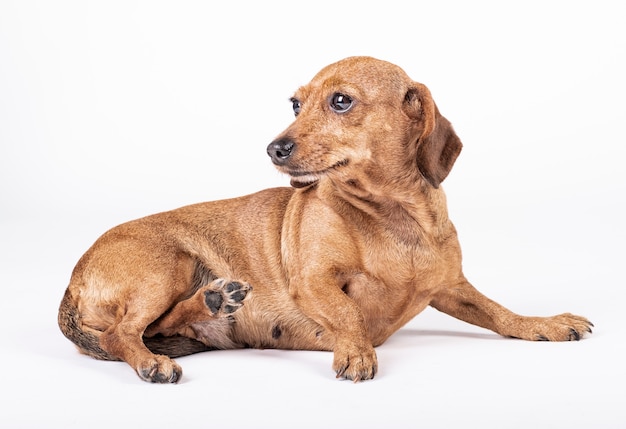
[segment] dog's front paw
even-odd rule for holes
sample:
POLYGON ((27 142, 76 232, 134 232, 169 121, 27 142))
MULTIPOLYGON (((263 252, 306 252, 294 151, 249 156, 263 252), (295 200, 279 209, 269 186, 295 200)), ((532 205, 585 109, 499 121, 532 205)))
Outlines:
POLYGON ((182 376, 182 368, 174 361, 166 356, 160 355, 156 355, 145 361, 140 363, 136 371, 139 376, 142 380, 154 383, 177 383, 182 376))
POLYGON ((562 314, 550 317, 520 317, 518 322, 512 324, 512 337, 536 341, 579 341, 586 333, 592 333, 593 324, 586 318, 568 313, 562 314))
POLYGON ((574 315, 569 313, 566 313, 555 316, 542 318, 540 325, 542 330, 535 333, 535 340, 544 341, 578 341, 586 334, 592 332, 593 323, 583 317, 574 315))
POLYGON ((248 293, 252 288, 249 284, 236 281, 231 281, 221 278, 213 281, 204 293, 204 300, 206 305, 214 316, 227 315, 233 313, 241 307, 248 293))
POLYGON ((378 366, 377 357, 374 348, 370 345, 365 345, 360 347, 353 345, 335 349, 334 354, 333 370, 337 373, 335 377, 352 380, 356 382, 373 379, 377 372, 378 366))

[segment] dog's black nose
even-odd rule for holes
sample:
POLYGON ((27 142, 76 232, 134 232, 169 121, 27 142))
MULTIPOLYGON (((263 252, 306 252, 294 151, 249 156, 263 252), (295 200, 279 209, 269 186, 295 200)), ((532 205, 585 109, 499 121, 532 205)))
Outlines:
POLYGON ((295 148, 295 144, 292 140, 285 138, 280 139, 276 140, 268 145, 267 150, 268 155, 271 157, 273 163, 277 165, 281 165, 285 164, 290 156, 292 155, 295 148))

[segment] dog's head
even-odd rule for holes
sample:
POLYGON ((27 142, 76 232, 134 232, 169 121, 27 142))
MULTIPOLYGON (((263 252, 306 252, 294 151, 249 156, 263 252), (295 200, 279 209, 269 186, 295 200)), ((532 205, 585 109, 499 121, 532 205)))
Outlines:
POLYGON ((446 178, 461 150, 462 144, 449 123, 439 112, 426 86, 411 80, 402 69, 390 63, 367 57, 350 57, 322 69, 309 84, 299 89, 291 99, 296 120, 268 146, 267 152, 279 170, 290 175, 292 187, 301 187, 310 185, 325 177, 355 186, 370 188, 375 184, 392 184, 402 180, 425 180, 435 188, 446 178))

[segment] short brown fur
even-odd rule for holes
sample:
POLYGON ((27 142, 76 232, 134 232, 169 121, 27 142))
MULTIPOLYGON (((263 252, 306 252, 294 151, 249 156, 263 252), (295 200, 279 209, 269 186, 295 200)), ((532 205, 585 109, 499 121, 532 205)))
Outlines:
POLYGON ((410 79, 398 66, 368 57, 352 57, 327 66, 293 96, 299 116, 267 149, 277 169, 291 176, 293 188, 270 189, 239 198, 193 205, 127 222, 105 233, 83 256, 75 267, 58 315, 61 329, 84 353, 100 359, 120 359, 131 365, 142 379, 153 382, 177 382, 183 371, 171 358, 210 349, 251 347, 334 351, 333 369, 339 377, 359 381, 373 378, 378 368, 375 348, 429 305, 457 318, 507 336, 530 340, 568 341, 580 339, 593 326, 587 319, 567 313, 551 317, 526 317, 517 315, 479 293, 463 276, 457 232, 448 217, 444 193, 441 186, 463 146, 449 123, 439 112, 427 87, 410 79), (344 97, 337 106, 336 93, 344 97))

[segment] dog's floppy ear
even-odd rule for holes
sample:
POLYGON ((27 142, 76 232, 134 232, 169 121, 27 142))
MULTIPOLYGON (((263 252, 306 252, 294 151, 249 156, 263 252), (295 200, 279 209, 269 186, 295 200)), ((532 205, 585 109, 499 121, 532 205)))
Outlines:
POLYGON ((440 114, 427 87, 414 81, 412 85, 405 95, 404 108, 408 116, 416 120, 421 132, 417 142, 417 167, 424 178, 435 188, 447 177, 462 149, 462 143, 454 131, 449 121, 440 114))

